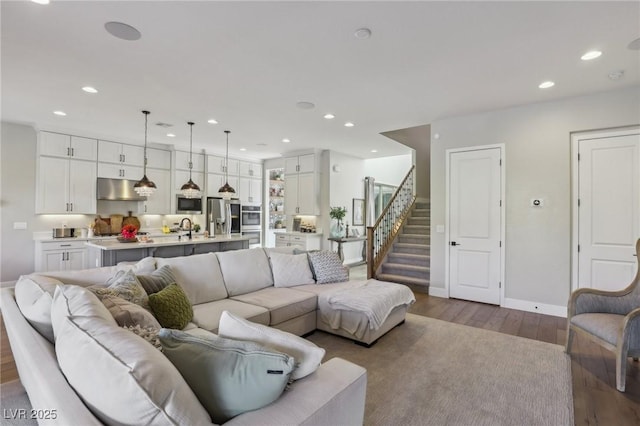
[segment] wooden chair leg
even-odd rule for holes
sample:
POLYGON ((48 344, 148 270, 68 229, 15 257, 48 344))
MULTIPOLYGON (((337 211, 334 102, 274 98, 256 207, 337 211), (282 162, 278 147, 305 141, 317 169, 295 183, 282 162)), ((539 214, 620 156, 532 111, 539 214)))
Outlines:
POLYGON ((569 326, 567 330, 567 335, 565 349, 565 353, 570 354, 572 344, 574 336, 574 332, 570 326, 569 326))
POLYGON ((626 371, 627 365, 627 348, 622 345, 623 347, 618 346, 616 353, 616 386, 617 390, 621 392, 625 392, 626 371))

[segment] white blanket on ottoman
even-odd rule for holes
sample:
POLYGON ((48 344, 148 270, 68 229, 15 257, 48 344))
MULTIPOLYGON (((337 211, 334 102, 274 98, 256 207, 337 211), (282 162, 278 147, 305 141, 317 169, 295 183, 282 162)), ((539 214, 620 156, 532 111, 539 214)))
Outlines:
POLYGON ((341 310, 360 312, 368 319, 368 327, 373 330, 379 329, 383 324, 393 309, 399 306, 412 304, 416 300, 411 290, 405 285, 374 280, 372 279, 357 285, 319 295, 319 306, 324 320, 334 329, 341 328, 359 337, 358 334, 364 334, 363 324, 344 324, 341 317, 341 310))

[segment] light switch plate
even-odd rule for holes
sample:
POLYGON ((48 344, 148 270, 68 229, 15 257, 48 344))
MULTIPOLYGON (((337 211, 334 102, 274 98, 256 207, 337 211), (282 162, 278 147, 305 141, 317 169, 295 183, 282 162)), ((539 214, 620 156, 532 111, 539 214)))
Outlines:
POLYGON ((13 229, 16 230, 26 230, 27 228, 27 223, 25 222, 14 222, 13 225, 13 229))
POLYGON ((436 232, 439 233, 444 233, 445 229, 445 226, 443 225, 437 225, 436 228, 436 232))

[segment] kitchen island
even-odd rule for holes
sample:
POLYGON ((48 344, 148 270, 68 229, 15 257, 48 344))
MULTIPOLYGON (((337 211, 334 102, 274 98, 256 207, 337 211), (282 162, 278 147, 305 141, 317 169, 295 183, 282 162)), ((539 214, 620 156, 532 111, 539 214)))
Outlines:
POLYGON ((89 257, 92 267, 112 266, 124 261, 137 261, 149 256, 158 257, 174 257, 205 253, 244 249, 249 247, 249 237, 235 236, 216 236, 212 238, 197 236, 190 240, 185 236, 155 237, 149 241, 127 242, 120 242, 116 240, 112 240, 97 242, 88 241, 84 244, 89 248, 89 257))

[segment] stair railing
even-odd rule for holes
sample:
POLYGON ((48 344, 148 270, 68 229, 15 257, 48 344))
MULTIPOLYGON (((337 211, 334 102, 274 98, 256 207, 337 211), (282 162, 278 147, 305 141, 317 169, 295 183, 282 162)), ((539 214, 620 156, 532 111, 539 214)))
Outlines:
POLYGON ((367 278, 374 278, 375 274, 386 255, 409 213, 416 199, 414 188, 415 180, 415 164, 409 171, 394 193, 392 197, 374 225, 367 227, 367 278))

